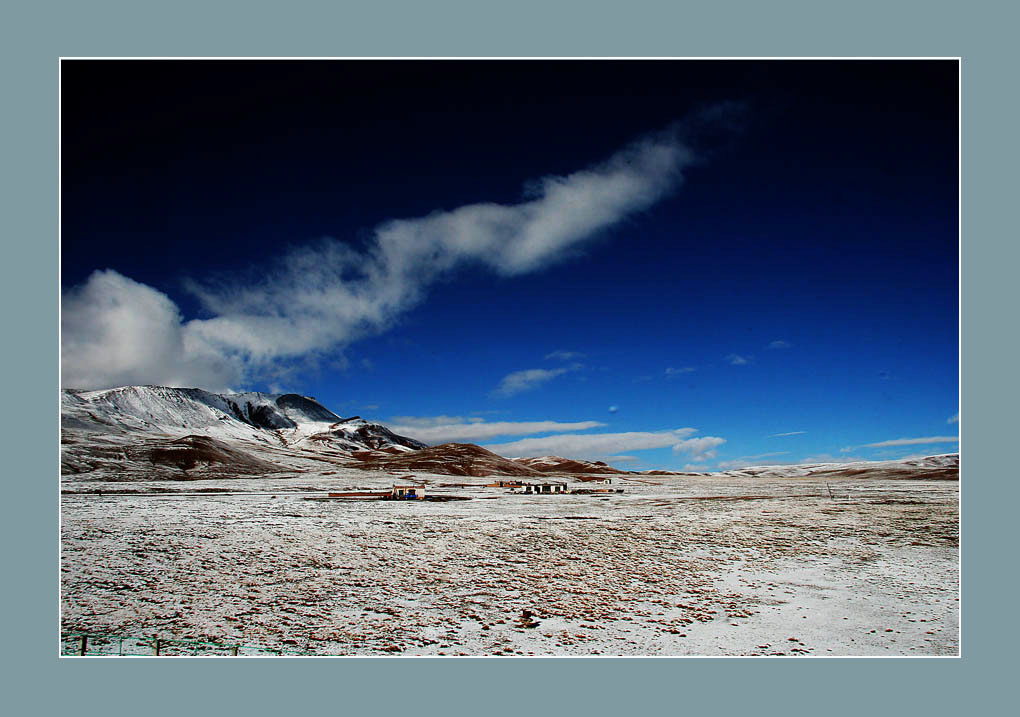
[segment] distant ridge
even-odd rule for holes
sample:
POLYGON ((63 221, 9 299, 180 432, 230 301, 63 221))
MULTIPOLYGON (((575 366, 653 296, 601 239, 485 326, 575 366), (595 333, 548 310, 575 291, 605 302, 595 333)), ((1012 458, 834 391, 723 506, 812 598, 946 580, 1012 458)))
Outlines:
POLYGON ((707 473, 667 471, 624 471, 600 462, 554 456, 506 458, 474 444, 452 443, 431 446, 356 416, 342 418, 311 397, 292 393, 274 394, 256 392, 217 394, 200 389, 157 386, 127 386, 95 391, 66 389, 61 391, 61 474, 87 480, 186 480, 312 472, 342 466, 366 470, 413 471, 460 476, 508 476, 581 480, 598 475, 685 477, 724 475, 736 477, 773 477, 808 476, 838 479, 879 477, 925 480, 959 480, 959 454, 949 454, 891 461, 754 466, 707 473))
POLYGON ((480 477, 490 475, 541 477, 543 473, 513 460, 505 458, 474 444, 446 443, 410 453, 390 456, 386 455, 354 454, 359 463, 354 466, 368 470, 389 470, 408 471, 413 470, 439 474, 480 477))

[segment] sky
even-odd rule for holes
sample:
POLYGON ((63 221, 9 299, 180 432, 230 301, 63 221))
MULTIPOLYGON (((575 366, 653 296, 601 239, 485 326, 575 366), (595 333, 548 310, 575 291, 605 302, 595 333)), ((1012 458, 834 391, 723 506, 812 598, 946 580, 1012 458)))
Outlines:
POLYGON ((764 464, 885 459, 958 451, 958 155, 957 62, 943 61, 63 61, 61 65, 61 384, 67 389, 142 384, 302 393, 346 417, 358 414, 430 443, 472 442, 510 456, 553 454, 606 461, 621 468, 715 470, 764 464))

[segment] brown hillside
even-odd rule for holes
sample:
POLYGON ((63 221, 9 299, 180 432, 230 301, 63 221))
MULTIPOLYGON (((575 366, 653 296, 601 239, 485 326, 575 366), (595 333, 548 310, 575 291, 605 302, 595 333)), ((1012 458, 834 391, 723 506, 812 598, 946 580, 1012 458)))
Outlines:
POLYGON ((446 475, 475 476, 503 475, 512 476, 542 476, 541 472, 500 456, 474 444, 447 443, 400 455, 381 455, 362 452, 355 454, 356 462, 349 465, 366 470, 384 470, 417 471, 446 475))

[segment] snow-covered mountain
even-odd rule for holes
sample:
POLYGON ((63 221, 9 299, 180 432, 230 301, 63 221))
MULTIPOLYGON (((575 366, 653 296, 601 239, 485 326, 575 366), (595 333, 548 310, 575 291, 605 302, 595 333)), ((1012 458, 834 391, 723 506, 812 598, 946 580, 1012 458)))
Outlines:
POLYGON ((130 386, 97 391, 62 390, 62 428, 117 434, 142 432, 177 436, 198 434, 222 440, 239 439, 275 443, 285 446, 327 447, 340 450, 358 450, 388 448, 410 451, 424 448, 425 444, 393 433, 383 426, 355 417, 345 419, 328 410, 313 398, 292 394, 270 394, 254 392, 231 394, 215 394, 199 389, 175 388, 156 386, 130 386))
POLYGON ((158 457, 181 453, 183 445, 198 456, 209 456, 212 463, 225 462, 228 456, 248 455, 252 449, 267 448, 338 457, 361 451, 411 452, 424 448, 426 444, 394 433, 384 426, 355 417, 343 419, 310 397, 293 394, 241 393, 220 395, 199 389, 151 386, 131 386, 95 391, 62 390, 61 395, 62 460, 65 473, 80 473, 101 467, 108 472, 116 469, 116 457, 127 464, 143 455, 149 463, 162 464, 158 457))

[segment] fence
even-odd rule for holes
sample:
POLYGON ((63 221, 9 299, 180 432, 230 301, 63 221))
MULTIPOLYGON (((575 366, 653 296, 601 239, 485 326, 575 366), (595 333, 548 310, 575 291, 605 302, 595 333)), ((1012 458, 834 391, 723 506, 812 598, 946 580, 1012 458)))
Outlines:
POLYGON ((207 642, 193 640, 81 633, 61 635, 60 655, 89 656, 273 656, 310 654, 298 651, 239 644, 207 642))

